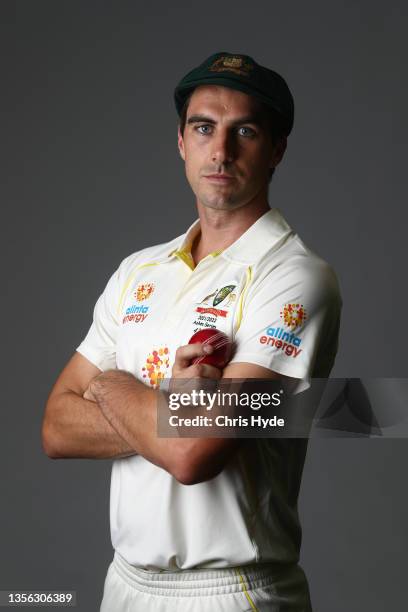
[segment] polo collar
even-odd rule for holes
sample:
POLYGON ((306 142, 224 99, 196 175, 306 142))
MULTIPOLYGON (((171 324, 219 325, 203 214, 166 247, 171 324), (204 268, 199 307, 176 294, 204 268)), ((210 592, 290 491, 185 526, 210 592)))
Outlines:
POLYGON ((286 240, 293 232, 281 213, 278 208, 272 208, 261 217, 229 247, 222 252, 223 257, 235 263, 249 265, 251 265, 260 260, 265 253, 273 250, 286 240))
MULTIPOLYGON (((275 249, 291 235, 293 231, 282 215, 279 209, 273 207, 263 215, 245 232, 232 244, 227 248, 222 251, 214 251, 211 255, 220 255, 226 259, 234 263, 246 265, 251 265, 260 259, 267 252, 275 249)), ((178 247, 168 255, 181 254, 192 261, 191 250, 192 245, 196 237, 200 231, 200 220, 198 219, 192 224, 184 235, 180 237, 180 243, 178 247)))

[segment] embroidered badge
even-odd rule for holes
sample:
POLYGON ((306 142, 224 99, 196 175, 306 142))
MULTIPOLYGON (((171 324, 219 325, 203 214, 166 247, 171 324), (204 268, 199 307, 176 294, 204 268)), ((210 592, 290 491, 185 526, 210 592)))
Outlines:
POLYGON ((144 301, 150 298, 154 291, 154 283, 142 283, 144 284, 139 284, 134 294, 135 297, 138 302, 143 301, 144 301))
POLYGON ((249 73, 254 67, 250 62, 246 61, 240 56, 223 56, 217 59, 208 70, 215 72, 220 72, 229 71, 242 76, 249 76, 249 73))
POLYGON ((232 293, 236 286, 237 285, 227 285, 218 290, 218 289, 206 296, 199 304, 196 309, 196 311, 202 314, 206 313, 218 316, 226 317, 228 313, 228 310, 214 308, 223 302, 224 302, 223 307, 227 308, 236 301, 236 294, 232 293))
POLYGON ((295 329, 301 326, 307 317, 306 312, 302 304, 295 303, 290 303, 285 305, 280 313, 280 316, 283 320, 285 325, 291 329, 295 329))

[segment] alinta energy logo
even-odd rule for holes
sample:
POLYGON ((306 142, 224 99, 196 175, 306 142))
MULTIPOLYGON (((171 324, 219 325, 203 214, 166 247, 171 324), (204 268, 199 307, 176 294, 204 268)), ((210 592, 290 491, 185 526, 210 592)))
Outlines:
POLYGON ((135 297, 138 302, 144 301, 150 298, 154 291, 154 283, 145 283, 143 284, 139 284, 134 294, 135 297))
POLYGON ((259 340, 261 344, 274 347, 274 349, 283 351, 289 357, 296 358, 302 351, 300 347, 302 340, 299 336, 295 335, 294 330, 301 326, 307 318, 306 312, 302 304, 295 303, 289 303, 284 305, 280 312, 280 316, 283 321, 284 327, 276 326, 278 327, 268 327, 265 335, 260 336, 259 340), (289 328, 290 331, 286 331, 285 328, 289 328))
POLYGON ((307 317, 303 305, 296 303, 290 303, 285 305, 280 313, 280 316, 286 326, 292 329, 295 329, 301 326, 307 317))
MULTIPOLYGON (((128 307, 125 312, 125 315, 122 322, 124 324, 130 322, 139 323, 143 322, 148 316, 149 306, 143 305, 137 305, 135 304, 128 307)), ((144 284, 139 284, 136 290, 133 295, 139 303, 149 299, 153 293, 155 288, 153 283, 142 283, 144 284)))
POLYGON ((145 365, 142 369, 142 377, 149 380, 150 385, 155 389, 159 388, 161 383, 165 377, 166 374, 169 367, 169 351, 168 347, 164 346, 150 352, 146 359, 145 365))

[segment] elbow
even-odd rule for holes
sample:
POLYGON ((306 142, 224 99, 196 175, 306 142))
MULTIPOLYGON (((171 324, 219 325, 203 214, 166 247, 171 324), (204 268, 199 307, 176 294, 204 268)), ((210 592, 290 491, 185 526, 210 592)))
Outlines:
POLYGON ((48 457, 52 459, 57 459, 62 457, 58 450, 58 446, 56 436, 52 429, 50 425, 44 422, 42 428, 41 436, 42 446, 43 451, 48 457))
POLYGON ((172 474, 177 481, 181 484, 190 486, 204 482, 211 479, 217 474, 211 475, 207 474, 205 477, 199 470, 194 470, 189 467, 181 466, 179 469, 174 470, 172 474))
POLYGON ((206 457, 204 453, 200 452, 201 449, 194 445, 183 446, 178 453, 174 453, 173 462, 169 470, 173 477, 181 484, 190 486, 210 480, 219 474, 222 470, 224 465, 217 461, 215 457, 206 457))
POLYGON ((186 485, 191 485, 198 484, 204 481, 199 477, 198 473, 190 469, 187 469, 183 466, 173 470, 172 474, 177 481, 181 484, 186 485))

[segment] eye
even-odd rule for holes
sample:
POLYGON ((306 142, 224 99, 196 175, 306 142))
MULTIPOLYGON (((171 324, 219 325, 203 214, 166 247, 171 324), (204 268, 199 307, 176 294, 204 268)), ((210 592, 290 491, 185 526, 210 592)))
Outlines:
POLYGON ((212 133, 213 128, 214 127, 208 124, 203 124, 205 125, 200 125, 195 128, 200 134, 204 135, 208 135, 212 133))
POLYGON ((254 137, 256 134, 255 130, 251 128, 246 126, 241 126, 243 127, 238 128, 238 132, 240 136, 249 137, 254 137))

